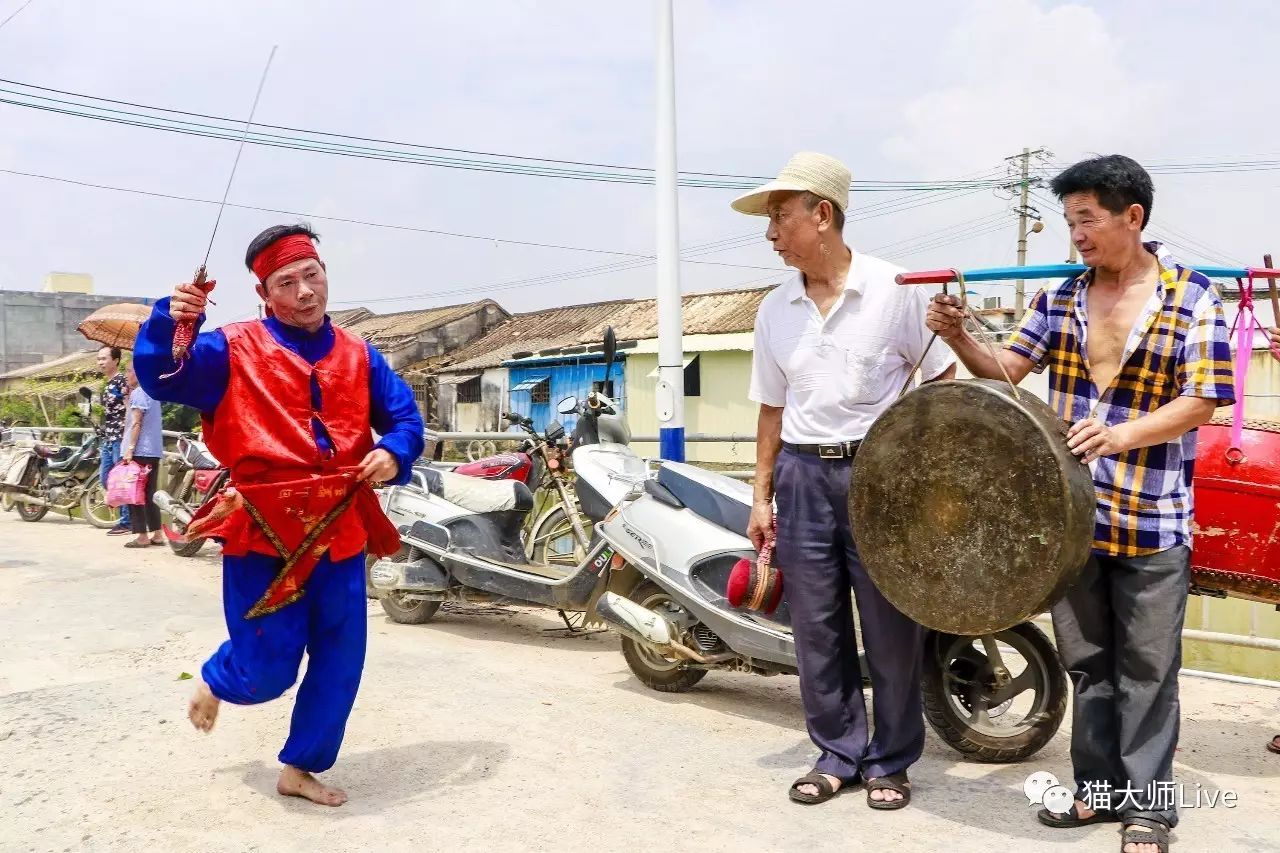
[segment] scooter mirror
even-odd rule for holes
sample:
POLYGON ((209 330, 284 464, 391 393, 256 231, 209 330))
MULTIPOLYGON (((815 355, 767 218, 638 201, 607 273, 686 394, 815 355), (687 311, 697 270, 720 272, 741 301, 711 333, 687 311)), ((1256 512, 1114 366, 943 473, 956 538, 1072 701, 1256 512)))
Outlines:
POLYGON ((565 415, 574 414, 578 407, 578 398, 575 396, 569 396, 562 399, 558 405, 557 409, 558 413, 565 415))
POLYGON ((603 344, 603 349, 607 367, 612 365, 616 357, 617 345, 616 336, 613 327, 609 326, 604 329, 603 344))
POLYGON ((89 387, 85 386, 81 386, 78 390, 79 395, 85 399, 91 401, 93 397, 93 392, 89 387))

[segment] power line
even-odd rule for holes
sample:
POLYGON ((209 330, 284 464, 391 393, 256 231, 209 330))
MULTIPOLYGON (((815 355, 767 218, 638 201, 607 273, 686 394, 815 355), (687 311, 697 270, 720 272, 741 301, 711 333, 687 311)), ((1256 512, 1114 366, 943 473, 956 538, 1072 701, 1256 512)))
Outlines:
POLYGON ((886 255, 886 259, 894 260, 914 256, 958 243, 968 242, 979 237, 1004 231, 1009 227, 1009 222, 999 222, 935 240, 924 244, 908 247, 886 255))
MULTIPOLYGON (((638 269, 653 263, 655 258, 651 255, 493 237, 340 217, 228 202, 229 207, 319 220, 460 238, 619 256, 628 259, 594 266, 490 284, 397 297, 383 297, 365 302, 404 301, 493 289, 509 289, 638 269)), ((859 221, 940 203, 981 192, 981 189, 967 189, 921 198, 892 199, 872 205, 849 217, 847 221, 859 221)), ((90 188, 200 204, 217 204, 215 200, 108 185, 15 170, 0 169, 0 173, 90 188)), ((768 267, 695 260, 691 257, 745 246, 748 239, 753 244, 762 238, 759 230, 688 247, 682 254, 681 262, 685 263, 768 270, 768 267)), ((357 300, 334 304, 358 304, 357 300)))
MULTIPOLYGON (((653 259, 631 261, 621 261, 583 269, 571 270, 534 277, 425 293, 393 297, 383 297, 371 300, 353 300, 333 303, 339 305, 353 305, 378 302, 397 302, 495 290, 506 290, 633 270, 645 267, 654 263, 653 259)), ((696 263, 685 259, 685 254, 696 254, 701 247, 694 246, 682 253, 681 262, 696 263)), ((928 199, 923 203, 939 203, 942 199, 928 199)), ((874 215, 888 215, 899 211, 892 210, 874 215)), ((716 243, 724 241, 712 241, 716 243)))
MULTIPOLYGON (((258 123, 248 141, 264 146, 439 167, 613 183, 652 184, 653 170, 646 168, 534 157, 434 146, 258 123), (375 145, 354 145, 344 140, 371 143, 375 145), (287 134, 269 133, 261 129, 282 130, 287 134)), ((20 99, 0 98, 0 103, 80 118, 204 138, 239 139, 239 128, 208 123, 240 124, 238 120, 48 88, 0 78, 0 82, 26 89, 65 95, 89 102, 83 103, 2 87, 0 91, 20 99), (188 121, 141 113, 137 109, 204 120, 188 121), (99 104, 112 104, 135 109, 112 109, 99 104)), ((923 192, 944 191, 958 188, 995 186, 995 182, 954 180, 924 181, 860 180, 850 184, 857 191, 923 192)), ((769 177, 704 172, 682 172, 681 186, 723 189, 751 189, 769 177)))
MULTIPOLYGON (((580 252, 640 258, 651 258, 648 254, 505 238, 390 223, 331 216, 314 213, 227 202, 227 206, 233 208, 378 228, 497 243, 580 252)), ((199 204, 214 205, 219 204, 216 200, 109 185, 53 176, 0 168, 0 174, 5 174, 66 184, 82 187, 199 204)))
MULTIPOLYGON (((1165 223, 1157 223, 1154 218, 1148 223, 1147 232, 1161 243, 1177 249, 1189 258, 1194 257, 1227 266, 1244 265, 1241 261, 1225 253, 1186 235, 1165 223)), ((1063 214, 1061 206, 1054 201, 1039 194, 1034 194, 1039 201, 1057 214, 1063 214)))
POLYGON ((31 4, 34 0, 28 0, 23 5, 13 12, 2 21, 0 21, 0 28, 2 28, 6 25, 31 4))
POLYGON ((990 220, 997 219, 1003 219, 1008 213, 1004 211, 999 211, 952 225, 915 235, 875 247, 867 250, 870 253, 879 253, 904 243, 910 243, 936 235, 939 235, 959 229, 963 230, 976 224, 985 222, 989 224, 990 220))

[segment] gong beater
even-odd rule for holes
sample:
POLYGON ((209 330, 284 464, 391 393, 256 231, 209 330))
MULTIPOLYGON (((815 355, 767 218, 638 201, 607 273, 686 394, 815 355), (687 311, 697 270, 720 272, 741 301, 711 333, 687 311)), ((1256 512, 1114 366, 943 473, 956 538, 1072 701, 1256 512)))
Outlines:
POLYGON ((871 427, 856 454, 848 508, 859 555, 874 584, 896 608, 922 625, 946 633, 977 636, 1003 631, 1045 610, 1061 598, 1077 578, 1089 556, 1093 540, 1096 498, 1090 470, 1068 450, 1065 439, 1068 427, 1045 402, 1002 381, 964 380, 928 383, 898 399, 871 427))

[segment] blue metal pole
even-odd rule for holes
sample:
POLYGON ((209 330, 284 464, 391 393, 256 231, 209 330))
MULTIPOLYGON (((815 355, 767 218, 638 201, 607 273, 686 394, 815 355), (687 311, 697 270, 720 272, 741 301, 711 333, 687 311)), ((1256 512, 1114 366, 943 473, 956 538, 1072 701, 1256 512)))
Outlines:
MULTIPOLYGON (((1045 265, 986 268, 961 271, 966 282, 980 282, 1025 279, 1067 278, 1084 273, 1086 266, 1078 264, 1045 265)), ((1195 266, 1194 269, 1209 278, 1246 278, 1252 272, 1256 278, 1276 278, 1280 273, 1275 270, 1256 268, 1209 266, 1195 266)), ((902 273, 897 276, 898 284, 937 284, 957 281, 954 269, 902 273)))

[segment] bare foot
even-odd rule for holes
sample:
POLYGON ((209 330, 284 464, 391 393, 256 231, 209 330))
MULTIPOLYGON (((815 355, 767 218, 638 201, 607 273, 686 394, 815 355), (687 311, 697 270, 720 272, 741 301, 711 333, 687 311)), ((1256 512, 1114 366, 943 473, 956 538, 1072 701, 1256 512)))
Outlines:
MULTIPOLYGON (((1129 842, 1124 845, 1122 849, 1123 853, 1159 853, 1159 847, 1154 843, 1137 843, 1129 842)), ((1126 831, 1131 830, 1135 830, 1144 831, 1150 833, 1152 830, 1148 827, 1140 825, 1131 825, 1124 828, 1126 831)))
MULTIPOLYGON (((797 791, 808 796, 817 796, 820 792, 816 785, 810 784, 798 786, 797 791)), ((831 785, 833 792, 837 791, 841 788, 843 783, 840 779, 829 774, 821 774, 826 778, 831 785)))
POLYGON ((211 691, 205 682, 201 682, 197 687, 190 701, 189 708, 189 717, 193 725, 197 730, 207 733, 214 727, 220 706, 220 701, 211 691))
POLYGON ((282 770, 278 779, 277 792, 284 796, 292 796, 304 798, 318 804, 337 807, 342 805, 349 799, 343 790, 324 785, 310 773, 287 764, 282 770))

